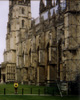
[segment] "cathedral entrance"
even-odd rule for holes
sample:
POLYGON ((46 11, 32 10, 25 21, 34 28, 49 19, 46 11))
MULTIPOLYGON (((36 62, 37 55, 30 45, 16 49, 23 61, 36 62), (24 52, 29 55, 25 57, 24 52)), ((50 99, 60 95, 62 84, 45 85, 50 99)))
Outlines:
POLYGON ((53 83, 56 79, 56 75, 57 77, 56 72, 57 74, 56 69, 57 70, 56 67, 57 69, 56 65, 48 65, 47 68, 47 83, 49 84, 53 83))
POLYGON ((44 85, 45 83, 45 73, 44 75, 45 71, 45 70, 44 66, 38 66, 37 69, 37 84, 40 85, 44 85))
POLYGON ((3 74, 3 81, 5 84, 5 74, 3 74))
POLYGON ((45 66, 46 72, 46 84, 50 85, 51 84, 56 80, 57 76, 57 67, 56 60, 57 62, 56 57, 56 48, 55 47, 51 47, 49 43, 48 42, 46 49, 46 68, 45 66))

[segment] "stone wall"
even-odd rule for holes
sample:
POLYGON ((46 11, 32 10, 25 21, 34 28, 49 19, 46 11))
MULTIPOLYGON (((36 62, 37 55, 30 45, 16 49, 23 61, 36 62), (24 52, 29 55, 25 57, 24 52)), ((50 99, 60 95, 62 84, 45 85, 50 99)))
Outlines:
MULTIPOLYGON (((79 63, 80 63, 79 59, 79 55, 80 51, 79 46, 80 39, 79 38, 79 28, 80 16, 79 11, 80 9, 77 9, 77 7, 79 8, 80 4, 77 0, 77 2, 72 2, 72 0, 68 0, 70 1, 64 1, 64 8, 63 5, 60 1, 61 5, 60 7, 59 2, 55 6, 48 9, 42 13, 41 14, 37 19, 31 21, 31 14, 30 7, 30 3, 26 6, 24 5, 14 5, 12 11, 10 8, 10 13, 8 25, 8 32, 6 40, 6 50, 4 53, 4 58, 5 56, 4 62, 11 62, 15 63, 16 67, 16 71, 15 78, 18 82, 30 84, 35 84, 39 85, 44 84, 50 84, 58 79, 61 81, 74 81, 77 76, 80 72, 80 68, 79 63), (22 13, 22 9, 24 9, 25 14, 22 13), (9 25, 10 23, 11 27, 10 29, 9 25), (23 21, 24 19, 24 23, 23 21)), ((7 64, 5 67, 6 70, 7 66, 7 64)))

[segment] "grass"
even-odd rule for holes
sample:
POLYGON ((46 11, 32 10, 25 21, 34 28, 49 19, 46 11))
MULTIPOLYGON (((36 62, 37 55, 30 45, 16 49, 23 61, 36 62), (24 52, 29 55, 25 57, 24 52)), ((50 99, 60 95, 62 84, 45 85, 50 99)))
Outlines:
MULTIPOLYGON (((31 94, 31 88, 32 90, 32 94, 38 94, 39 89, 40 89, 40 93, 43 94, 44 94, 44 90, 45 86, 35 86, 23 85, 19 84, 18 90, 18 94, 22 94, 22 87, 24 90, 24 94, 31 94)), ((4 94, 4 87, 6 90, 6 94, 14 94, 14 88, 13 84, 0 84, 0 94, 4 94)))
POLYGON ((51 96, 30 96, 22 95, 24 96, 20 95, 15 95, 9 96, 11 95, 6 95, 4 96, 0 95, 0 100, 79 100, 79 97, 75 96, 71 97, 73 96, 65 97, 60 97, 58 96, 59 97, 51 96))
MULTIPOLYGON (((18 94, 22 94, 22 87, 24 91, 23 95, 24 94, 39 94, 37 93, 44 94, 53 94, 51 95, 55 94, 59 94, 57 90, 56 92, 57 89, 56 86, 51 87, 41 86, 27 85, 23 85, 19 84, 18 90, 18 94), (54 92, 55 92, 55 93, 54 94, 54 92)), ((14 88, 13 84, 0 84, 0 94, 4 94, 4 87, 6 90, 6 94, 14 94, 14 88)))
MULTIPOLYGON (((30 95, 14 95, 14 87, 13 84, 0 84, 0 100, 79 100, 79 97, 77 96, 67 96, 63 97, 57 96, 38 96, 34 95, 36 96, 30 95), (4 94, 4 88, 6 88, 6 95, 2 95, 4 94), (11 95, 12 93, 13 95, 11 95)), ((44 94, 44 88, 49 88, 46 90, 51 89, 49 87, 41 86, 37 86, 23 85, 19 84, 18 90, 18 94, 22 94, 22 87, 24 90, 24 94, 31 94, 31 88, 32 90, 32 94, 38 94, 38 90, 40 89, 40 94, 44 94)))

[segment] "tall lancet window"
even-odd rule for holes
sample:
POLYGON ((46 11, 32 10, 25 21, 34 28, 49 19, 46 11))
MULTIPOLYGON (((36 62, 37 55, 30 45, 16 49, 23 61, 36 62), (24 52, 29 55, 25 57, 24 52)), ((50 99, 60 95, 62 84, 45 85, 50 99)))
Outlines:
POLYGON ((22 14, 24 14, 24 8, 22 8, 22 14))
POLYGON ((24 27, 24 20, 22 20, 22 27, 24 27))

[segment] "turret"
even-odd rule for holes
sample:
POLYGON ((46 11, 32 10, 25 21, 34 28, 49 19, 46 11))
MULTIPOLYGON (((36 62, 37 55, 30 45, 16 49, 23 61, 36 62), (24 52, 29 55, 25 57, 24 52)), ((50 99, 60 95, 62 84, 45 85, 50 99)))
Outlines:
POLYGON ((44 2, 44 0, 40 0, 40 5, 39 12, 40 14, 44 12, 46 10, 44 2))
POLYGON ((46 5, 47 3, 46 7, 48 8, 51 8, 52 6, 52 0, 46 0, 46 5))

